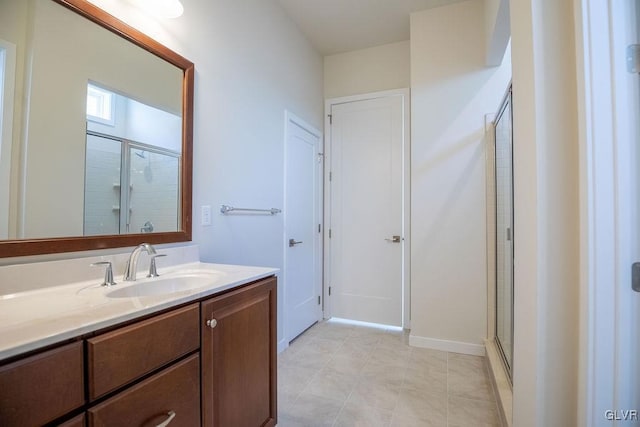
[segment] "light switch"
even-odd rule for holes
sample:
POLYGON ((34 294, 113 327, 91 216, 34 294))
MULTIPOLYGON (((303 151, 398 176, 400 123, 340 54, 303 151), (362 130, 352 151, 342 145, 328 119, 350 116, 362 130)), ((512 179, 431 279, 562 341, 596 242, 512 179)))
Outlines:
POLYGON ((204 226, 211 226, 211 206, 209 205, 203 205, 201 208, 201 225, 204 226))

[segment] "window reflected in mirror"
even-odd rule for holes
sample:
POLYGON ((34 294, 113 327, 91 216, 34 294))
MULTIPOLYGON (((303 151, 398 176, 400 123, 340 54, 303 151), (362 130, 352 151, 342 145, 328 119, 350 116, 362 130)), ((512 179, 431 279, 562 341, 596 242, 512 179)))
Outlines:
POLYGON ((84 236, 90 236, 178 231, 180 223, 180 182, 181 134, 182 124, 181 117, 110 90, 92 82, 87 85, 87 121, 84 204, 84 236))

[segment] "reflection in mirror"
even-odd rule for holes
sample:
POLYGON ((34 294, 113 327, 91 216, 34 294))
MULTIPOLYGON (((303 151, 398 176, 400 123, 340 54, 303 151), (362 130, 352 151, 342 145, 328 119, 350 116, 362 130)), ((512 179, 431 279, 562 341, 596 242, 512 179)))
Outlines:
POLYGON ((104 235, 179 231, 179 168, 181 156, 181 117, 89 83, 87 92, 87 128, 85 174, 84 235, 104 235))
POLYGON ((13 102, 15 67, 15 46, 8 42, 0 38, 0 239, 7 239, 9 235, 9 219, 10 181, 12 133, 13 102))
POLYGON ((194 66, 191 62, 85 0, 0 0, 0 257, 7 257, 132 246, 144 240, 153 243, 183 242, 191 239, 191 188, 194 66))
MULTIPOLYGON (((136 116, 147 112, 134 99, 169 111, 180 112, 182 71, 172 65, 49 0, 34 0, 33 31, 30 52, 33 56, 28 73, 31 90, 25 93, 29 109, 21 174, 23 181, 17 188, 17 238, 34 238, 87 235, 82 228, 86 215, 83 211, 85 190, 82 186, 86 172, 84 167, 86 130, 134 140, 149 140, 157 135, 141 135, 154 115, 140 119, 136 116), (86 122, 88 108, 101 117, 91 116, 94 120, 86 122), (64 194, 64 203, 60 203, 60 195, 64 194), (112 91, 100 91, 101 86, 112 91), (115 95, 123 92, 127 97, 115 95), (87 53, 78 56, 78 51, 87 53)), ((173 143, 181 144, 179 117, 173 143)), ((129 232, 125 224, 117 234, 129 232)))

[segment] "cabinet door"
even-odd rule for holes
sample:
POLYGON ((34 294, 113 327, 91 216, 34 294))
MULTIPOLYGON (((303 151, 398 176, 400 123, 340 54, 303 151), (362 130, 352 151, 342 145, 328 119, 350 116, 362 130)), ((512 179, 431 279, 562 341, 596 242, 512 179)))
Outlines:
POLYGON ((50 422, 82 406, 84 402, 83 357, 82 342, 77 342, 22 359, 0 368, 0 426, 39 426, 50 422))
POLYGON ((219 427, 243 427, 274 426, 277 420, 276 411, 277 404, 276 355, 276 278, 270 278, 255 284, 203 302, 201 307, 202 335, 202 399, 203 425, 219 427))

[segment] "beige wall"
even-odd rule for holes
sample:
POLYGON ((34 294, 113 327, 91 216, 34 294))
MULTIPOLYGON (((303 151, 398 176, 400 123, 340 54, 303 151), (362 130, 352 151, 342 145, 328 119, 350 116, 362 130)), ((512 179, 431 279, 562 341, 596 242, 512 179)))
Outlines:
POLYGON ((326 99, 393 89, 410 87, 410 45, 409 40, 375 47, 328 56, 324 57, 324 95, 326 99))
POLYGON ((413 344, 482 353, 486 331, 487 290, 486 257, 485 143, 484 114, 495 112, 509 83, 510 75, 509 54, 500 68, 485 68, 484 41, 483 2, 468 1, 411 14, 412 155, 411 170, 412 193, 411 314, 411 340, 413 344))
POLYGON ((527 0, 512 4, 511 17, 513 59, 515 227, 515 261, 514 354, 513 415, 517 426, 577 426, 577 404, 579 270, 578 140, 575 49, 574 38, 574 14, 572 2, 541 2, 527 0))
MULTIPOLYGON (((19 165, 21 156, 21 149, 20 144, 22 132, 23 102, 24 73, 27 37, 26 28, 29 12, 28 1, 5 1, 0 4, 0 38, 14 45, 16 52, 14 98, 14 105, 11 140, 1 142, 11 144, 11 154, 10 165, 19 165)), ((19 168, 10 166, 8 187, 9 196, 8 219, 8 234, 9 238, 15 238, 17 230, 18 206, 18 190, 19 168)), ((3 167, 7 164, 3 161, 3 167)), ((3 153, 7 152, 3 149, 3 153)))

